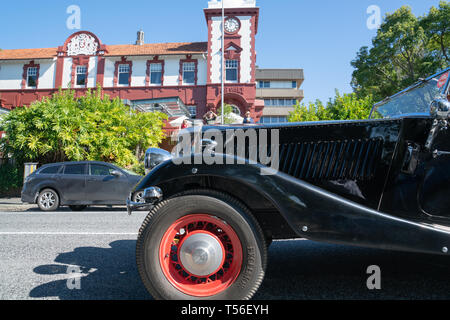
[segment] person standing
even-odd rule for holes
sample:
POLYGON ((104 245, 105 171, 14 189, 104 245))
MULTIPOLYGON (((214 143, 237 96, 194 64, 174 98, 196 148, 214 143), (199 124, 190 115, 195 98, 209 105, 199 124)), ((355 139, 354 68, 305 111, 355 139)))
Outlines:
POLYGON ((210 125, 215 124, 215 123, 217 119, 217 115, 211 110, 204 115, 203 119, 207 125, 210 125))
POLYGON ((243 124, 254 124, 254 120, 252 119, 250 111, 247 111, 245 115, 245 117, 243 121, 243 124))

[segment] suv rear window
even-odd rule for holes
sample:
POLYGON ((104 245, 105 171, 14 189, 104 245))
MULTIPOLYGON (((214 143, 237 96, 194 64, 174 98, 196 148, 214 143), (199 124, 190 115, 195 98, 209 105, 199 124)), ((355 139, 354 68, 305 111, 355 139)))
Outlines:
POLYGON ((52 166, 45 168, 40 171, 39 174, 54 174, 58 173, 61 167, 62 166, 52 166))
POLYGON ((65 167, 64 174, 67 175, 84 175, 85 173, 85 164, 79 164, 75 165, 66 165, 65 167))

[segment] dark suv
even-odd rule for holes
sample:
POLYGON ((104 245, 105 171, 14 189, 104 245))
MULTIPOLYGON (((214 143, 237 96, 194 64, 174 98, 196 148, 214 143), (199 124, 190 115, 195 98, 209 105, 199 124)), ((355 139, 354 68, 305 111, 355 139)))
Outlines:
MULTIPOLYGON (((33 203, 38 204, 39 208, 44 211, 53 211, 57 209, 61 206, 68 206, 75 211, 80 211, 84 209, 89 205, 124 205, 130 192, 136 184, 140 181, 142 177, 132 172, 114 165, 101 162, 76 162, 58 163, 45 165, 35 172, 26 178, 22 192, 22 202, 33 203)), ((136 201, 140 202, 140 193, 138 192, 133 196, 136 201)))

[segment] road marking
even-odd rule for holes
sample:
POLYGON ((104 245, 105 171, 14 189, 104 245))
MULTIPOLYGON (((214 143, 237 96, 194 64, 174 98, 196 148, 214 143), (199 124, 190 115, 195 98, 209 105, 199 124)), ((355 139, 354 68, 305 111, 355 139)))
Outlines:
POLYGON ((85 232, 0 232, 0 235, 115 235, 113 236, 117 235, 119 236, 124 235, 131 235, 135 236, 139 234, 137 233, 105 233, 91 232, 93 233, 85 232))

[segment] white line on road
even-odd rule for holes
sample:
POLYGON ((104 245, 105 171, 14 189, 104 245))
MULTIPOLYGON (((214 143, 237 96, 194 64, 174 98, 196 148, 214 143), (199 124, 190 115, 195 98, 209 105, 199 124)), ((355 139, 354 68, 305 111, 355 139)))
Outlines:
POLYGON ((84 232, 0 232, 0 235, 100 235, 127 236, 131 235, 134 236, 138 235, 138 233, 98 233, 92 232, 94 233, 84 232))

